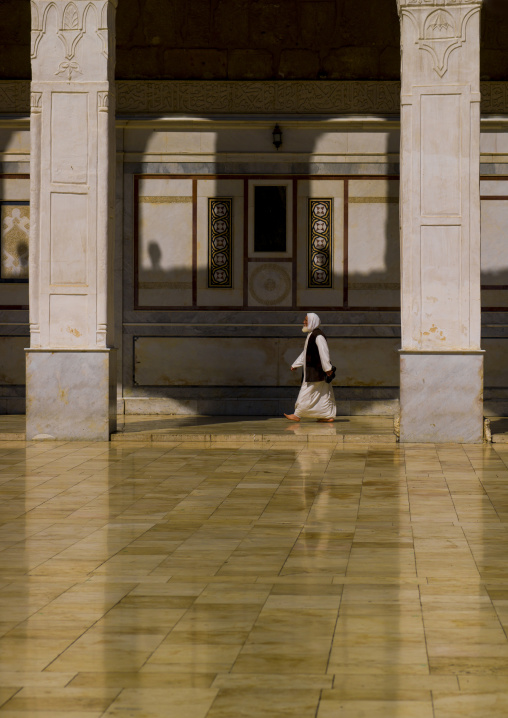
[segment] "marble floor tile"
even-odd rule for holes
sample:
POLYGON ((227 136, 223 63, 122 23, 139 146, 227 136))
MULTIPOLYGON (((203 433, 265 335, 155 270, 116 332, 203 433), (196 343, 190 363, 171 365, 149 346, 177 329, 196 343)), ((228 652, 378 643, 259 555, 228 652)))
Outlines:
MULTIPOLYGON (((224 441, 220 422, 206 424, 209 441, 187 440, 204 429, 199 424, 185 426, 186 440, 100 444, 0 441, 0 718, 114 718, 258 718, 366 718, 495 718, 508 716, 508 449, 485 446, 390 445, 344 441, 334 446, 307 441, 311 425, 281 441, 278 423, 260 441, 251 440, 252 426, 239 420, 235 441, 224 441)), ((140 435, 134 416, 124 434, 140 435)), ((360 417, 356 427, 366 432, 370 422, 360 417)), ((169 426, 152 429, 165 439, 169 426)))

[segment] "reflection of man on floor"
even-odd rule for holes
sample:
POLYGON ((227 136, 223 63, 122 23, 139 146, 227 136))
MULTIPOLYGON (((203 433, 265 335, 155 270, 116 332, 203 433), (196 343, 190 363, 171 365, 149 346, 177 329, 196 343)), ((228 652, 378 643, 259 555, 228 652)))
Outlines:
POLYGON ((294 414, 284 414, 290 421, 298 421, 302 418, 315 418, 319 422, 333 422, 336 415, 336 407, 332 385, 325 381, 325 376, 333 373, 328 346, 325 336, 319 328, 320 320, 316 314, 310 312, 304 319, 302 331, 308 334, 303 351, 290 368, 294 372, 299 367, 303 367, 303 381, 297 400, 294 414))

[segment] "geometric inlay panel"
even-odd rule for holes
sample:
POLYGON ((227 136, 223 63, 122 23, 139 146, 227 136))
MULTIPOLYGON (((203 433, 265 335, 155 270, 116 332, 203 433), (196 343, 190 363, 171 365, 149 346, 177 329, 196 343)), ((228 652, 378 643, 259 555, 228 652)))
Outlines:
POLYGON ((30 208, 28 202, 0 202, 0 242, 1 246, 0 259, 0 279, 6 281, 28 281, 28 263, 30 219, 30 208))
POLYGON ((333 203, 333 199, 321 199, 309 198, 309 204, 308 245, 309 249, 308 276, 308 288, 332 288, 332 271, 333 203))
POLYGON ((209 198, 208 261, 208 288, 232 288, 232 198, 209 198))

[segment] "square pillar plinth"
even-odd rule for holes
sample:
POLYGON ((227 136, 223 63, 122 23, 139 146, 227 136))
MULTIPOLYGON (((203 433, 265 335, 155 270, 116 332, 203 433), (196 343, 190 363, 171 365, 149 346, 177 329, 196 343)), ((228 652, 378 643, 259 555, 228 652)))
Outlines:
POLYGON ((27 408, 26 413, 26 440, 41 439, 51 439, 71 441, 108 441, 112 432, 116 430, 116 351, 108 349, 87 351, 31 349, 26 351, 27 408))
POLYGON ((401 352, 400 442, 433 443, 481 443, 483 439, 483 352, 457 353, 433 353, 401 352))

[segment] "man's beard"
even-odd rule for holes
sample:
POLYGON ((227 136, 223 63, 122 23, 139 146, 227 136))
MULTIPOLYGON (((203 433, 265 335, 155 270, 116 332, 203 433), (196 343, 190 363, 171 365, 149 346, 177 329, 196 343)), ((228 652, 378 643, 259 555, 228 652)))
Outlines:
POLYGON ((308 326, 304 326, 302 329, 303 334, 304 333, 307 333, 311 331, 311 330, 308 326))

